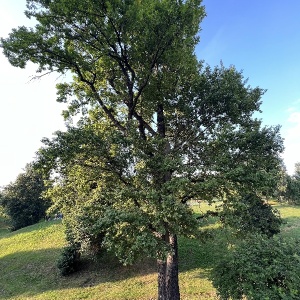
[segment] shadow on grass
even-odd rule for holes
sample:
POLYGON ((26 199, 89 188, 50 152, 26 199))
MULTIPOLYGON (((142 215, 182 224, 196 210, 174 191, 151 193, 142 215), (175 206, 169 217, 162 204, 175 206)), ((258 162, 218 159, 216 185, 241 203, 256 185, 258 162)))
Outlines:
POLYGON ((14 298, 18 295, 26 293, 28 295, 43 291, 43 286, 52 285, 57 283, 57 280, 55 280, 56 274, 55 266, 50 262, 58 255, 58 251, 54 249, 46 249, 44 250, 15 252, 5 256, 0 259, 0 268, 1 272, 0 283, 0 299, 14 298))
POLYGON ((298 216, 289 216, 284 218, 283 218, 285 226, 286 224, 290 224, 300 227, 300 217, 298 216))
POLYGON ((284 223, 281 229, 281 233, 285 235, 283 236, 299 239, 300 233, 300 220, 299 216, 290 216, 283 219, 284 223))
POLYGON ((214 267, 224 256, 228 245, 228 241, 226 231, 220 228, 213 228, 205 231, 202 238, 194 239, 185 238, 181 237, 179 240, 179 268, 180 272, 185 272, 194 269, 210 269, 214 267))
POLYGON ((141 263, 127 267, 123 266, 111 257, 105 256, 96 261, 83 259, 79 267, 79 271, 71 275, 65 277, 61 276, 57 267, 56 263, 60 255, 61 249, 52 248, 35 251, 25 251, 12 253, 0 258, 0 268, 1 272, 0 283, 0 299, 14 299, 19 296, 24 295, 26 299, 47 291, 68 289, 73 288, 79 288, 92 287, 103 283, 120 281, 132 277, 145 275, 156 271, 155 261, 151 260, 145 260, 141 263))
MULTIPOLYGON (((1 272, 0 283, 0 299, 14 299, 21 296, 28 298, 33 297, 48 291, 55 291, 74 288, 83 288, 92 287, 109 282, 115 283, 135 277, 156 273, 156 262, 152 259, 148 259, 131 266, 123 266, 112 256, 105 254, 97 260, 91 260, 83 259, 79 271, 69 276, 63 277, 59 274, 56 264, 61 252, 61 248, 51 248, 39 250, 15 252, 0 258, 0 268, 1 272)), ((221 229, 209 229, 206 233, 211 238, 197 239, 179 238, 179 272, 185 272, 191 270, 198 269, 202 269, 200 276, 208 275, 207 271, 215 265, 224 252, 224 248, 227 242, 224 233, 221 229)), ((44 222, 28 228, 6 235, 7 238, 11 235, 47 228, 55 223, 48 222, 44 222)), ((209 220, 208 224, 213 223, 209 220)))

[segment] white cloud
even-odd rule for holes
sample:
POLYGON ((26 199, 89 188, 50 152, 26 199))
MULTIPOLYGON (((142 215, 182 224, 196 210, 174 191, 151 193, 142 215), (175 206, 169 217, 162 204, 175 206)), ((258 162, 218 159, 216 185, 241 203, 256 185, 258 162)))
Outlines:
MULTIPOLYGON (((24 69, 15 68, 10 65, 6 57, 0 52, 0 87, 1 91, 0 102, 0 167, 0 187, 7 184, 11 181, 15 180, 16 176, 20 173, 27 163, 32 161, 38 148, 42 145, 40 141, 43 137, 50 137, 55 130, 64 129, 64 123, 60 113, 65 106, 55 101, 56 97, 55 85, 60 81, 57 74, 53 74, 44 77, 40 80, 30 80, 35 73, 37 66, 30 64, 24 69)), ((12 28, 22 25, 29 26, 33 26, 35 22, 25 17, 24 13, 26 2, 23 0, 0 0, 0 37, 7 37, 12 28)))
MULTIPOLYGON (((285 150, 283 154, 283 158, 288 172, 289 174, 293 174, 295 165, 296 162, 300 162, 300 108, 297 108, 297 105, 291 107, 287 110, 288 114, 287 122, 285 126, 283 126, 282 130, 283 136, 285 140, 284 142, 285 146, 285 150)), ((299 100, 293 104, 300 104, 299 100)))
POLYGON ((300 112, 291 112, 290 116, 288 120, 289 122, 299 125, 300 123, 300 112))

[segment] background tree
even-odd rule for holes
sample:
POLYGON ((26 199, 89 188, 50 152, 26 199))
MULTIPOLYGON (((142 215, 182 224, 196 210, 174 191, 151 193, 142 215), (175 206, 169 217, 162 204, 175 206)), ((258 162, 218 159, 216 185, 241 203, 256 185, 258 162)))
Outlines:
POLYGON ((244 237, 249 234, 259 233, 270 237, 280 232, 280 227, 282 224, 282 220, 279 211, 275 209, 260 197, 255 194, 250 193, 243 196, 239 199, 233 199, 235 200, 228 199, 224 201, 219 214, 222 224, 229 227, 234 230, 235 234, 240 237, 244 237))
POLYGON ((42 175, 37 173, 33 168, 32 164, 28 164, 25 169, 25 172, 18 175, 16 181, 4 187, 3 192, 2 190, 0 200, 5 212, 10 217, 11 230, 16 230, 36 223, 42 219, 45 215, 45 212, 51 203, 42 197, 42 193, 45 191, 45 187, 42 175))
POLYGON ((260 121, 253 118, 253 113, 258 110, 263 90, 247 86, 242 74, 231 67, 227 69, 222 66, 211 69, 198 62, 193 51, 198 39, 199 24, 205 13, 198 0, 177 1, 171 0, 113 1, 77 0, 27 0, 27 16, 36 18, 39 24, 33 29, 21 27, 13 31, 9 37, 0 41, 6 55, 13 66, 24 67, 29 60, 39 65, 38 72, 56 71, 61 73, 72 72, 72 81, 58 85, 58 101, 69 103, 69 109, 63 113, 67 118, 82 112, 81 119, 76 127, 69 127, 67 133, 58 132, 53 140, 45 140, 45 147, 39 151, 40 165, 49 173, 55 171, 58 175, 49 193, 56 205, 63 210, 68 227, 70 240, 83 244, 91 239, 101 242, 101 246, 113 251, 125 264, 145 255, 155 257, 158 265, 158 299, 179 300, 177 234, 193 235, 198 227, 197 220, 186 202, 195 197, 209 200, 228 198, 238 200, 241 194, 254 193, 258 196, 268 194, 276 182, 276 177, 282 143, 279 134, 279 128, 262 128, 260 121))
POLYGON ((274 192, 274 198, 278 200, 279 202, 283 202, 286 201, 285 196, 287 185, 287 180, 288 176, 287 172, 286 167, 283 161, 282 160, 281 170, 279 171, 278 178, 277 186, 274 192))
POLYGON ((284 194, 284 198, 289 202, 296 204, 300 204, 300 163, 296 163, 295 166, 295 171, 293 176, 286 174, 286 186, 284 194))
POLYGON ((297 162, 295 165, 295 169, 294 176, 296 180, 300 180, 300 162, 297 162))

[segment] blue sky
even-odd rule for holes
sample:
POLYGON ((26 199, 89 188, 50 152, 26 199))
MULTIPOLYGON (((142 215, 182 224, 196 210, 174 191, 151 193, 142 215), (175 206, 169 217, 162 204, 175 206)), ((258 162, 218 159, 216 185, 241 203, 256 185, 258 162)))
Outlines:
POLYGON ((263 103, 261 107, 263 113, 259 115, 265 125, 281 125, 281 135, 285 139, 284 144, 286 149, 283 158, 289 173, 293 173, 295 162, 300 161, 300 1, 296 0, 281 1, 277 0, 204 0, 207 16, 202 23, 202 30, 200 34, 200 42, 197 48, 197 55, 199 59, 203 59, 209 64, 213 66, 223 62, 225 66, 233 65, 239 70, 243 70, 244 77, 249 79, 249 84, 254 87, 258 86, 267 90, 262 99, 263 103))
MULTIPOLYGON (((293 172, 295 162, 300 161, 300 19, 300 0, 281 1, 277 0, 203 0, 208 15, 201 24, 200 42, 196 50, 198 58, 213 66, 219 64, 221 60, 225 66, 235 65, 238 70, 243 70, 245 78, 249 78, 249 85, 258 86, 268 90, 263 97, 262 114, 260 115, 265 125, 282 125, 281 133, 285 140, 286 149, 283 157, 289 173, 293 172)), ((31 64, 24 70, 14 68, 10 66, 5 57, 0 53, 0 87, 1 91, 0 102, 0 187, 14 180, 28 162, 32 161, 35 152, 41 145, 40 140, 45 136, 50 137, 55 130, 64 128, 63 121, 60 113, 63 108, 61 104, 55 102, 55 84, 59 81, 56 75, 48 76, 38 81, 30 81, 31 76, 35 74, 35 67, 31 64)), ((24 15, 26 0, 0 0, 0 36, 6 37, 12 28, 22 25, 30 26, 32 24, 24 15)))

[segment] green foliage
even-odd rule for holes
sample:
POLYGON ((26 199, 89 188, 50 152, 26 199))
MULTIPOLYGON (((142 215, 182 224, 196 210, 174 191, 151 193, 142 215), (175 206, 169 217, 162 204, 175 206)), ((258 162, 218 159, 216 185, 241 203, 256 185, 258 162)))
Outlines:
POLYGON ((42 219, 45 215, 46 210, 50 204, 49 200, 43 198, 42 195, 46 188, 45 188, 42 176, 34 170, 32 165, 27 165, 24 173, 20 174, 17 178, 16 181, 4 187, 3 191, 1 193, 1 203, 4 209, 5 213, 9 216, 12 230, 16 230, 23 227, 36 223, 42 219))
POLYGON ((57 267, 59 268, 61 275, 65 276, 73 273, 77 271, 79 267, 80 260, 80 256, 79 247, 76 245, 70 245, 63 248, 61 255, 57 263, 57 267))
POLYGON ((249 194, 235 199, 224 201, 223 205, 221 205, 222 210, 219 214, 222 222, 225 226, 229 226, 235 230, 241 238, 248 233, 259 233, 264 234, 270 237, 280 232, 280 227, 283 223, 278 210, 274 208, 263 200, 258 196, 254 194, 249 194))
POLYGON ((84 212, 82 211, 82 207, 83 206, 79 205, 75 207, 74 206, 72 211, 68 211, 64 219, 66 238, 69 244, 73 245, 77 245, 78 249, 79 249, 86 254, 93 256, 99 255, 103 250, 103 242, 105 234, 95 228, 95 224, 96 224, 100 216, 97 214, 97 210, 92 211, 93 207, 91 207, 88 211, 87 206, 84 212))
POLYGON ((300 203, 300 177, 295 175, 295 176, 286 175, 286 189, 284 195, 284 197, 288 202, 299 205, 300 203))
POLYGON ((268 238, 263 235, 252 235, 232 249, 229 250, 226 259, 222 260, 214 269, 212 273, 213 284, 217 289, 220 299, 225 300, 231 299, 235 300, 248 299, 258 300, 265 299, 275 300, 288 299, 299 299, 300 295, 300 253, 299 242, 294 240, 285 240, 281 238, 268 238))
POLYGON ((283 161, 282 160, 282 165, 280 170, 279 171, 278 175, 277 186, 274 192, 273 198, 276 199, 281 202, 286 201, 285 196, 286 196, 287 180, 288 176, 287 175, 286 168, 283 161))
POLYGON ((296 205, 300 204, 300 163, 296 163, 295 166, 295 170, 294 175, 291 175, 287 174, 285 167, 283 166, 281 172, 280 170, 280 174, 277 186, 276 196, 280 201, 284 201, 292 204, 296 204, 296 205))
POLYGON ((297 162, 295 165, 295 170, 294 175, 295 179, 300 180, 300 162, 297 162))
POLYGON ((0 216, 1 220, 3 219, 7 219, 8 217, 6 213, 5 212, 4 208, 1 204, 2 202, 2 198, 3 196, 1 192, 0 193, 0 216))
MULTIPOLYGON (((95 244, 113 251, 123 263, 131 263, 138 258, 145 255, 159 259, 175 256, 177 252, 176 235, 190 236, 198 229, 198 223, 187 202, 192 198, 209 200, 222 199, 233 193, 238 196, 250 193, 270 194, 275 186, 280 162, 279 154, 283 149, 278 127, 262 127, 261 121, 252 117, 259 109, 264 90, 247 86, 242 74, 233 67, 227 68, 222 66, 211 68, 197 61, 194 52, 198 39, 199 25, 205 13, 200 0, 175 1, 171 0, 114 0, 110 1, 80 0, 55 0, 51 1, 27 0, 27 16, 36 18, 38 24, 32 29, 21 27, 12 31, 7 39, 1 39, 1 47, 12 65, 24 68, 27 62, 38 64, 38 72, 56 71, 63 74, 69 73, 73 74, 72 81, 57 84, 58 101, 68 103, 68 108, 64 113, 66 119, 80 113, 80 119, 76 126, 69 126, 67 132, 57 132, 53 140, 45 139, 44 146, 38 153, 39 166, 47 175, 54 174, 48 193, 54 204, 64 215, 70 239, 81 244, 95 244)), ((166 263, 161 279, 178 267, 166 263)), ((176 296, 159 294, 161 299, 179 299, 179 292, 177 288, 176 296)), ((178 284, 171 282, 171 288, 165 286, 159 291, 173 291, 178 284)), ((177 279, 177 274, 171 278, 177 279)))

